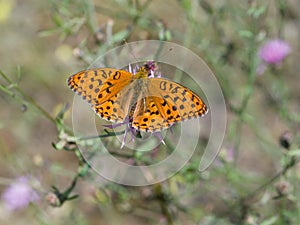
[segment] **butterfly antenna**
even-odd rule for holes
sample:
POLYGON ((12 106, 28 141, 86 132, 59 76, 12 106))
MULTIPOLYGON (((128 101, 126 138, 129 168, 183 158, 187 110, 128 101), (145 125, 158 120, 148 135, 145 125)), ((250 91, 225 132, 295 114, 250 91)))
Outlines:
MULTIPOLYGON (((138 62, 138 60, 136 56, 134 55, 132 47, 131 49, 128 44, 126 40, 125 39, 123 40, 125 44, 128 48, 130 48, 130 51, 129 52, 132 57, 133 57, 136 62, 138 62)), ((129 72, 133 73, 134 74, 136 73, 139 68, 137 65, 133 68, 133 71, 130 63, 129 66, 129 72)))

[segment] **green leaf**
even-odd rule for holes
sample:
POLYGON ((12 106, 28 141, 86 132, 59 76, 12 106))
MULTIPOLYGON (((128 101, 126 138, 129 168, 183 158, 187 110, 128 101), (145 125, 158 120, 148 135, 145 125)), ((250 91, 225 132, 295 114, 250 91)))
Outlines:
POLYGON ((295 149, 288 151, 287 155, 288 154, 290 156, 300 156, 300 149, 295 149))
POLYGON ((248 38, 252 38, 253 37, 253 33, 251 31, 247 30, 240 30, 239 33, 240 36, 243 37, 248 38))
POLYGON ((278 217, 276 216, 274 216, 266 220, 259 224, 262 225, 271 225, 275 223, 278 219, 278 217))

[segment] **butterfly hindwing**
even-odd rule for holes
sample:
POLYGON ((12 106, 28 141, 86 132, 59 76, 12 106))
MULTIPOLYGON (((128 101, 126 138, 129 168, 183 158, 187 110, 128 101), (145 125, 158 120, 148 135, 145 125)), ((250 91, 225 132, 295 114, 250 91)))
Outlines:
POLYGON ((121 122, 125 121, 126 118, 132 117, 131 112, 131 111, 135 106, 136 102, 132 101, 135 97, 135 83, 133 80, 133 82, 129 84, 124 87, 115 95, 111 97, 107 100, 101 104, 94 105, 93 107, 95 111, 100 117, 112 122, 121 122))
POLYGON ((132 125, 135 129, 147 132, 156 132, 167 128, 174 124, 174 121, 168 120, 169 119, 165 116, 165 112, 159 110, 159 106, 164 100, 160 98, 152 96, 148 96, 141 99, 137 102, 135 110, 133 116, 132 125))

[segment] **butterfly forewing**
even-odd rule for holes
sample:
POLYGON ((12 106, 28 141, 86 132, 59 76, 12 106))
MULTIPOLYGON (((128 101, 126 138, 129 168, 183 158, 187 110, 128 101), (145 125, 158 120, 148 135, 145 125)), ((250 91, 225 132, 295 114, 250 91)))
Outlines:
POLYGON ((158 78, 149 79, 148 87, 149 95, 154 95, 159 97, 163 99, 158 106, 160 112, 164 112, 161 114, 166 114, 171 121, 179 121, 187 119, 195 118, 206 114, 208 110, 206 106, 202 100, 194 92, 179 84, 175 82, 166 79, 158 78))
POLYGON ((123 111, 122 108, 117 100, 118 96, 120 96, 119 92, 132 81, 133 75, 127 71, 109 68, 103 68, 99 69, 94 69, 82 71, 72 76, 68 80, 68 84, 71 89, 78 94, 82 96, 82 98, 90 103, 94 109, 97 114, 101 117, 113 122, 118 122, 124 120, 127 112, 123 111))

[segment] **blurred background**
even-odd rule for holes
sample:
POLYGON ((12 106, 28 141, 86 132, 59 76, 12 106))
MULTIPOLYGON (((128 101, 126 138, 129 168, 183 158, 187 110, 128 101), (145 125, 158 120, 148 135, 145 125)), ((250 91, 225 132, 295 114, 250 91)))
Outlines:
POLYGON ((299 58, 300 1, 294 0, 254 1, 223 0, 219 1, 191 0, 110 0, 49 0, 45 1, 31 0, 0 0, 0 72, 0 119, 0 179, 1 183, 0 224, 191 224, 203 225, 218 224, 259 224, 263 225, 280 224, 297 224, 300 219, 299 202, 300 193, 299 134, 300 123, 299 58), (66 80, 70 75, 88 67, 99 55, 126 42, 151 39, 175 42, 191 50, 204 59, 216 76, 223 91, 227 108, 227 131, 220 154, 212 166, 205 172, 199 174, 197 161, 188 163, 179 173, 161 184, 143 187, 128 187, 104 181, 93 176, 66 135, 71 135, 68 129, 72 126, 70 109, 64 106, 72 104, 74 93, 67 87, 66 80))

